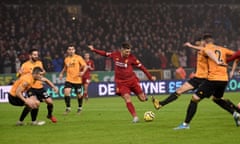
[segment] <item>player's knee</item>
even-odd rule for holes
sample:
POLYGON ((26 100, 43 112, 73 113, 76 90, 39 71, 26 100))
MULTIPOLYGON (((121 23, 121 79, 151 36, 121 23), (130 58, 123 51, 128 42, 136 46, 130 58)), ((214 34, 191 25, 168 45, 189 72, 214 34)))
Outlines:
POLYGON ((40 105, 40 101, 36 100, 35 103, 36 107, 39 107, 40 105))
POLYGON ((194 94, 192 97, 191 101, 192 99, 192 101, 197 103, 201 100, 199 96, 198 98, 198 96, 194 94))
POLYGON ((49 98, 45 100, 45 103, 48 104, 53 104, 53 102, 51 98, 49 98))

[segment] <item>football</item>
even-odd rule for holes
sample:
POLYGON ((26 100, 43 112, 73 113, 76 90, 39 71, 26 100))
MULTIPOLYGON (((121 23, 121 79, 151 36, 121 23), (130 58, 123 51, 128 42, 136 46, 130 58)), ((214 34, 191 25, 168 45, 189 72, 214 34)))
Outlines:
POLYGON ((153 121, 155 117, 155 113, 154 113, 151 111, 146 111, 144 114, 144 121, 148 122, 153 121))

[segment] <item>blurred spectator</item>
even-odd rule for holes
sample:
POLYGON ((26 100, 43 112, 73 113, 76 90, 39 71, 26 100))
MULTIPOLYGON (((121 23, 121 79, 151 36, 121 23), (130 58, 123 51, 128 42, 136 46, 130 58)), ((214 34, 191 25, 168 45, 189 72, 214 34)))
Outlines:
POLYGON ((3 73, 13 73, 15 68, 13 68, 14 64, 15 64, 15 60, 14 56, 8 53, 7 52, 4 56, 3 61, 3 73))
POLYGON ((106 71, 110 71, 113 70, 112 67, 112 60, 110 58, 106 58, 105 61, 105 69, 106 71))
POLYGON ((16 55, 15 62, 15 68, 16 72, 18 72, 21 66, 21 62, 17 56, 16 55))
MULTIPOLYGON (((83 1, 76 1, 75 8, 80 10, 76 15, 75 19, 72 19, 72 15, 69 11, 68 1, 65 1, 61 4, 55 4, 51 1, 52 4, 33 4, 37 1, 24 2, 18 1, 12 4, 7 4, 1 3, 0 8, 2 21, 0 24, 0 49, 1 53, 10 48, 13 47, 16 52, 19 56, 21 63, 28 59, 28 50, 33 47, 39 49, 41 53, 41 59, 44 60, 44 56, 49 52, 51 56, 57 52, 60 58, 64 58, 65 54, 64 49, 69 42, 75 42, 79 49, 77 49, 78 53, 84 53, 83 47, 88 44, 91 43, 104 50, 117 50, 123 41, 128 41, 133 44, 134 51, 147 68, 176 68, 180 65, 185 67, 185 63, 176 62, 176 56, 180 54, 183 42, 189 41, 205 32, 210 32, 216 35, 215 39, 217 44, 224 45, 234 50, 240 49, 240 31, 239 27, 240 23, 239 4, 234 7, 227 1, 223 4, 208 4, 208 1, 201 3, 194 1, 190 4, 182 1, 173 1, 177 4, 168 4, 155 0, 147 2, 143 0, 137 2, 133 0, 130 2, 126 1, 102 0, 104 1, 85 0, 83 1), (161 67, 156 57, 159 50, 165 53, 165 58, 167 58, 167 64, 161 63, 161 67), (174 62, 170 61, 174 50, 174 56, 174 62), (78 4, 82 4, 81 9, 78 4)), ((105 59, 94 55, 92 58, 96 61, 96 70, 105 70, 105 59)), ((193 54, 187 51, 184 57, 189 61, 186 67, 194 67, 193 54)), ((51 60, 46 59, 45 66, 48 71, 54 71, 51 60)), ((2 53, 0 59, 1 59, 0 66, 4 63, 2 53)))
POLYGON ((186 68, 187 66, 187 57, 185 51, 183 50, 184 51, 180 51, 179 54, 179 63, 181 67, 186 68))
POLYGON ((47 72, 53 72, 54 69, 52 63, 52 57, 50 53, 50 51, 47 51, 45 55, 43 57, 43 61, 42 59, 44 68, 47 72))
POLYGON ((171 57, 171 62, 174 68, 178 68, 180 66, 179 61, 179 56, 175 50, 174 50, 171 57))
POLYGON ((186 72, 184 68, 182 67, 178 67, 175 72, 176 73, 176 77, 174 78, 178 79, 182 79, 182 80, 186 79, 186 72))
POLYGON ((55 56, 53 60, 52 61, 53 68, 54 72, 61 72, 61 71, 63 67, 63 60, 64 62, 63 57, 59 57, 59 55, 57 54, 53 55, 55 56))
POLYGON ((197 55, 196 56, 197 51, 193 49, 190 50, 190 51, 188 63, 188 67, 193 68, 195 68, 196 67, 197 55))
POLYGON ((166 69, 167 67, 168 60, 167 59, 165 55, 165 52, 161 51, 163 52, 159 52, 160 66, 161 69, 166 69))

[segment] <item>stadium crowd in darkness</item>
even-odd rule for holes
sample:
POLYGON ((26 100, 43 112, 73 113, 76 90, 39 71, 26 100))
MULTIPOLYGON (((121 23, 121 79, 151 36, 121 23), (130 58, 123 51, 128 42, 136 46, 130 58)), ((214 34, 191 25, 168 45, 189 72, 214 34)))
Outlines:
MULTIPOLYGON (((86 46, 91 43, 96 47, 104 50, 111 51, 119 48, 121 42, 128 41, 132 44, 133 48, 132 52, 137 55, 147 68, 152 69, 156 69, 175 68, 180 66, 192 68, 195 67, 195 51, 182 46, 185 41, 192 41, 206 31, 214 34, 217 43, 221 45, 225 45, 229 48, 236 50, 240 48, 240 24, 239 5, 234 6, 225 4, 217 5, 202 4, 200 3, 191 5, 157 3, 157 0, 146 3, 123 3, 126 1, 111 4, 111 0, 101 1, 86 0, 81 3, 82 7, 80 15, 75 15, 75 20, 66 8, 66 4, 32 4, 26 3, 10 4, 2 3, 0 6, 0 68, 0 73, 15 73, 21 63, 25 61, 28 57, 28 50, 35 47, 41 51, 41 60, 44 62, 44 66, 47 71, 57 72, 61 70, 65 55, 66 45, 70 42, 74 42, 77 46, 77 53, 82 54, 87 51, 86 46)), ((96 70, 111 70, 111 64, 108 59, 92 54, 96 66, 96 70)))

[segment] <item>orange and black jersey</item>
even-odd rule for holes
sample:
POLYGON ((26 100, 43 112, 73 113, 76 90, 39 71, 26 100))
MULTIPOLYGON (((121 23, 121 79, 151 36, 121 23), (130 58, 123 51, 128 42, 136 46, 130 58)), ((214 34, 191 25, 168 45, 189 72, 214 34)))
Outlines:
MULTIPOLYGON (((39 61, 33 62, 29 60, 24 63, 22 65, 20 69, 21 73, 21 76, 27 74, 31 73, 29 74, 31 74, 33 69, 36 67, 39 67, 43 69, 43 65, 41 61, 39 61)), ((33 88, 39 89, 44 87, 43 86, 43 85, 41 81, 36 81, 32 87, 33 88)))
POLYGON ((66 70, 66 81, 71 83, 75 83, 77 84, 82 83, 82 79, 79 75, 82 68, 86 66, 86 63, 84 59, 80 56, 76 54, 72 55, 74 56, 67 56, 64 61, 64 66, 66 70))
POLYGON ((23 91, 21 92, 23 93, 27 91, 27 90, 31 88, 35 81, 33 78, 32 74, 28 73, 30 74, 26 74, 22 76, 14 82, 14 83, 11 88, 9 93, 13 96, 16 96, 16 91, 18 87, 21 87, 23 91))
MULTIPOLYGON (((226 66, 222 66, 218 65, 215 61, 209 58, 208 59, 208 80, 217 81, 228 81, 228 75, 227 68, 226 66)), ((221 61, 225 63, 227 62, 227 56, 230 56, 234 54, 234 51, 230 50, 230 49, 219 46, 212 44, 207 44, 204 49, 204 53, 205 52, 208 50, 210 50, 214 52, 217 57, 219 61, 221 61)))
POLYGON ((200 78, 207 78, 208 74, 208 66, 207 59, 208 59, 203 50, 199 50, 201 51, 198 51, 197 56, 197 64, 196 68, 195 77, 200 78))

